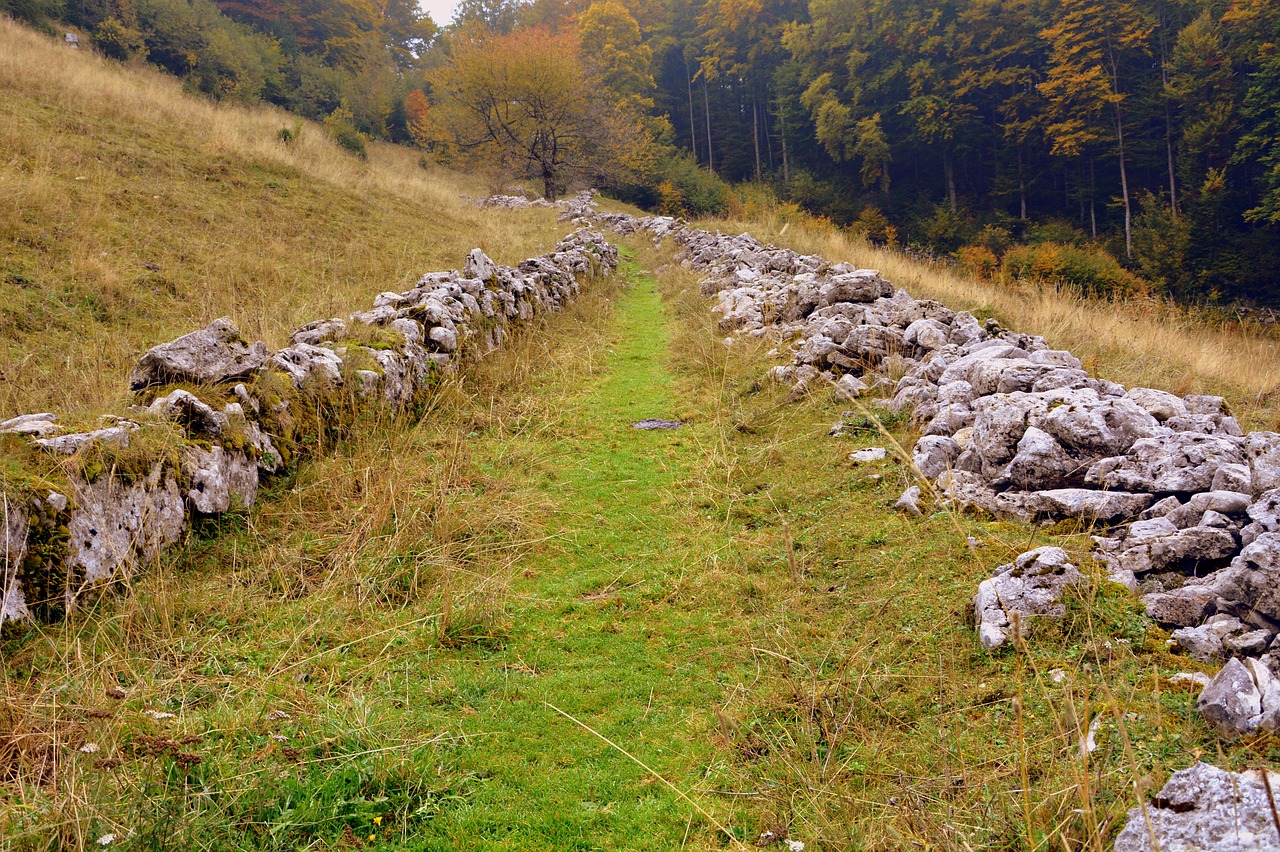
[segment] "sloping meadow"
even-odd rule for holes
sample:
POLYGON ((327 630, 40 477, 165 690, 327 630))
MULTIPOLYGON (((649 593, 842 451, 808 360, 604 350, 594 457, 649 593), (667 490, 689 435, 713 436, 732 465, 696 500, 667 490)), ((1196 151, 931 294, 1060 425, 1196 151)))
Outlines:
POLYGON ((293 333, 288 346, 272 352, 261 342, 249 344, 226 318, 147 352, 129 378, 138 401, 128 418, 106 416, 95 430, 68 433, 53 412, 25 415, 0 423, 0 503, 3 507, 0 624, 58 618, 101 590, 123 582, 181 539, 194 521, 253 506, 261 478, 282 471, 300 455, 310 454, 378 412, 407 412, 423 402, 443 374, 455 370, 461 361, 501 347, 511 326, 563 307, 592 276, 610 274, 617 266, 617 250, 598 233, 582 230, 570 234, 551 251, 513 267, 499 266, 476 248, 459 271, 426 274, 411 291, 381 294, 369 311, 307 324, 293 333))

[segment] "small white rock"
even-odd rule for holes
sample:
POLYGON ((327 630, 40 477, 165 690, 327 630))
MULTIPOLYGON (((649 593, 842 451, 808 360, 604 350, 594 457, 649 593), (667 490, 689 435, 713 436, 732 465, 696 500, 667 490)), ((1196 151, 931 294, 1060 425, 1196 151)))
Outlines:
POLYGON ((848 460, 858 463, 868 462, 882 460, 886 457, 886 450, 881 447, 871 447, 851 453, 848 460))
POLYGON ((95 743, 85 743, 79 750, 80 753, 91 754, 95 753, 99 750, 99 746, 95 743))

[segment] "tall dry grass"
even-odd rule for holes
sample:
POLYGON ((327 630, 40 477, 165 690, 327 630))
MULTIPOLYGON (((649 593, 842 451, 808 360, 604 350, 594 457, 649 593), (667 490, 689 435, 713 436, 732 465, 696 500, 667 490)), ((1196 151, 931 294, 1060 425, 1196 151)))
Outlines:
POLYGON ((1017 331, 1044 335, 1051 345, 1075 352, 1092 372, 1130 386, 1151 386, 1180 393, 1212 393, 1226 396, 1242 420, 1252 427, 1272 429, 1280 425, 1280 401, 1276 392, 1280 379, 1280 338, 1251 323, 1207 319, 1188 309, 1155 299, 1106 301, 1084 298, 1067 290, 1044 286, 995 284, 969 279, 942 265, 923 262, 894 249, 881 248, 831 226, 763 212, 748 221, 722 220, 705 225, 728 232, 748 231, 760 240, 879 270, 884 277, 916 297, 936 299, 951 308, 993 317, 1017 331))
POLYGON ((279 346, 291 330, 307 322, 366 308, 377 292, 406 288, 423 272, 459 267, 466 252, 478 245, 500 262, 511 263, 546 250, 563 231, 550 210, 507 215, 479 210, 459 196, 484 193, 483 182, 427 164, 415 150, 374 143, 365 162, 334 144, 321 126, 275 108, 218 103, 185 93, 181 81, 142 66, 120 64, 77 49, 0 18, 0 419, 38 409, 88 417, 120 401, 126 372, 144 349, 228 314, 246 335, 279 346), (280 130, 296 131, 292 143, 281 142, 280 130))

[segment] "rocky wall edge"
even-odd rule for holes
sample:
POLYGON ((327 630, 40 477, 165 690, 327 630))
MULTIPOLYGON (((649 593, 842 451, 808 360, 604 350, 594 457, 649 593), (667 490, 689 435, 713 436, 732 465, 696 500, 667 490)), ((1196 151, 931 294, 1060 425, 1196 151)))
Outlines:
POLYGON ((553 250, 512 267, 498 265, 477 248, 469 254, 461 270, 427 273, 409 291, 381 293, 367 311, 306 324, 291 335, 289 345, 273 352, 264 343, 247 343, 227 318, 146 352, 128 379, 136 401, 124 418, 105 414, 92 430, 70 431, 51 413, 26 415, 0 423, 0 630, 20 621, 57 619, 95 594, 128 577, 182 541, 194 521, 252 507, 262 479, 277 474, 322 443, 381 413, 405 413, 426 400, 441 377, 466 361, 502 346, 511 330, 541 314, 562 310, 590 278, 611 274, 618 267, 618 250, 599 233, 585 228, 568 235, 553 250))

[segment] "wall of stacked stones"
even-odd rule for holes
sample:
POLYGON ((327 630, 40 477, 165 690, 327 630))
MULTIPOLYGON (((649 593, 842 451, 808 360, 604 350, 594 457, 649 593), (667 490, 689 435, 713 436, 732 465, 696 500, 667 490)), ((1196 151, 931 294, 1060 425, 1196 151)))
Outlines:
MULTIPOLYGON (((910 458, 920 481, 904 493, 897 507, 918 515, 922 489, 938 503, 1029 523, 1074 519, 1094 527, 1095 557, 1112 579, 1141 595, 1148 616, 1168 629, 1190 658, 1226 664, 1215 679, 1193 675, 1205 685, 1197 707, 1226 737, 1259 730, 1280 732, 1280 443, 1280 433, 1243 431, 1223 398, 1125 386, 1089 375, 1072 352, 1054 349, 1040 336, 1018 333, 896 289, 874 271, 762 244, 749 235, 716 235, 673 219, 594 214, 593 221, 623 233, 643 233, 679 244, 678 261, 703 275, 700 289, 712 300, 728 345, 735 337, 769 335, 790 343, 791 362, 771 369, 771 377, 790 386, 793 398, 818 390, 911 414, 922 432, 910 458)), ((1063 615, 1062 591, 1084 577, 1060 547, 1043 547, 1023 554, 981 583, 974 598, 975 626, 982 645, 993 650, 1010 641, 1015 630, 1029 635, 1037 619, 1063 615)), ((1174 787, 1191 784, 1233 814, 1242 789, 1262 788, 1259 782, 1199 764, 1170 780, 1174 787)), ((1197 844, 1217 831, 1203 811, 1188 806, 1170 827, 1200 825, 1197 844)), ((1116 848, 1145 848, 1145 827, 1131 828, 1116 848)), ((1274 834, 1269 810, 1254 815, 1274 834)))
POLYGON ((8 455, 0 486, 0 623, 58 616, 91 593, 129 575, 181 541, 195 519, 253 506, 261 478, 281 472, 294 455, 306 452, 321 437, 380 412, 405 412, 424 399, 442 375, 466 359, 501 347, 511 327, 544 312, 561 310, 589 277, 613 273, 618 252, 600 233, 580 228, 549 252, 511 267, 497 265, 478 249, 472 250, 461 270, 426 274, 408 292, 379 294, 370 310, 308 324, 292 333, 288 345, 272 353, 264 343, 246 343, 228 318, 146 352, 129 378, 138 401, 127 418, 107 417, 93 431, 67 432, 53 413, 26 415, 0 423, 0 436, 8 455))

